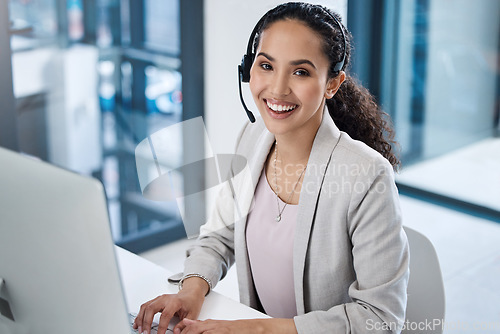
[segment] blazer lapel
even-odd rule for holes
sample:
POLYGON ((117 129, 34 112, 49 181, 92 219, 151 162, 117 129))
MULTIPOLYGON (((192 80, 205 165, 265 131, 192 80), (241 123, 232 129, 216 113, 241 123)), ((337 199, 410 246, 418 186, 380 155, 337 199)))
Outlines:
POLYGON ((247 183, 245 189, 241 190, 252 200, 247 200, 242 203, 241 212, 243 213, 243 217, 250 212, 253 206, 253 202, 254 193, 262 172, 263 168, 271 147, 276 139, 265 127, 264 130, 255 143, 251 146, 253 147, 245 148, 244 152, 249 152, 248 157, 248 165, 250 170, 251 180, 251 188, 249 183, 247 183))
POLYGON ((327 166, 330 161, 331 155, 337 144, 340 138, 340 132, 334 123, 327 111, 323 115, 323 119, 314 140, 302 186, 297 216, 294 240, 293 255, 293 263, 295 295, 298 316, 305 313, 304 296, 304 274, 307 251, 311 231, 315 217, 316 205, 323 182, 327 166))

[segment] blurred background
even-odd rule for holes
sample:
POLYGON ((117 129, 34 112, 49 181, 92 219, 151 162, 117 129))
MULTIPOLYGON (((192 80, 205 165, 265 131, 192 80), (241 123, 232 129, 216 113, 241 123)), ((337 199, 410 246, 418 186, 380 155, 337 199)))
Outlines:
MULTIPOLYGON (((209 139, 197 131, 190 133, 178 132, 168 143, 174 147, 166 161, 190 161, 202 151, 231 154, 238 131, 247 119, 238 97, 237 69, 254 25, 262 15, 281 1, 177 0, 0 0, 0 146, 27 153, 49 162, 102 180, 106 188, 114 242, 173 270, 181 269, 184 248, 189 243, 181 219, 182 213, 203 221, 213 202, 214 189, 206 190, 193 207, 180 209, 175 201, 153 201, 143 198, 138 180, 134 152, 137 145, 158 130, 202 115, 209 139)), ((391 118, 396 129, 403 166, 397 177, 405 223, 427 235, 436 247, 441 263, 447 296, 447 318, 451 320, 490 321, 498 327, 483 332, 500 332, 500 289, 497 282, 500 275, 500 51, 500 0, 326 0, 317 2, 338 11, 354 37, 355 47, 351 74, 372 92, 391 118)), ((186 189, 205 189, 205 167, 199 163, 197 177, 185 178, 177 171, 176 194, 187 193, 186 189)), ((222 292, 237 298, 233 281, 219 285, 222 292)), ((256 110, 247 85, 243 85, 244 95, 251 110, 256 110)))

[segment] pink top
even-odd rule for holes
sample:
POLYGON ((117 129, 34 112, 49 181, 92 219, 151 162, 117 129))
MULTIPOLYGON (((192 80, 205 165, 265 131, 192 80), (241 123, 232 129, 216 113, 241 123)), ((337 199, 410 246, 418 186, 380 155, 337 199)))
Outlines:
MULTIPOLYGON (((246 236, 249 259, 255 287, 263 308, 268 315, 279 318, 291 318, 297 315, 294 290, 293 267, 293 241, 298 205, 287 205, 282 214, 282 218, 280 222, 275 221, 278 211, 276 200, 276 195, 267 182, 265 171, 263 171, 255 191, 255 205, 248 218, 246 230, 246 236)), ((284 203, 280 198, 280 209, 283 209, 284 203)))

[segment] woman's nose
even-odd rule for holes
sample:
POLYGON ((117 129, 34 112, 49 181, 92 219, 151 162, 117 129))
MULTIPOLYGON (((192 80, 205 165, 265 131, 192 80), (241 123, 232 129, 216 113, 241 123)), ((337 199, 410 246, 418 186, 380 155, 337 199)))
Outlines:
POLYGON ((276 73, 273 77, 271 84, 271 93, 277 96, 284 96, 289 95, 291 91, 289 85, 288 79, 286 75, 282 74, 276 73))

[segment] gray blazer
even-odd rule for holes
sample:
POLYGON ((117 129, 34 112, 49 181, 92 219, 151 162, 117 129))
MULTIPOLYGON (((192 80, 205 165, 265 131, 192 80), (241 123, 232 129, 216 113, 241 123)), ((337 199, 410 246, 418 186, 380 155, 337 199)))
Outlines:
MULTIPOLYGON (((293 255, 294 280, 297 314, 294 320, 298 333, 353 333, 398 332, 404 322, 407 297, 406 292, 409 274, 409 252, 407 239, 402 227, 398 194, 391 165, 377 152, 338 129, 326 111, 314 141, 302 187, 297 216, 293 255)), ((268 154, 274 141, 274 135, 267 131, 262 120, 258 119, 256 123, 246 125, 239 136, 235 153, 246 158, 245 164, 232 164, 232 179, 223 186, 216 202, 214 211, 209 220, 200 230, 200 236, 195 246, 187 251, 184 274, 196 273, 204 275, 215 285, 224 276, 231 265, 236 262, 240 296, 241 302, 259 310, 259 302, 252 279, 245 237, 246 218, 252 207, 253 194, 268 154)))

